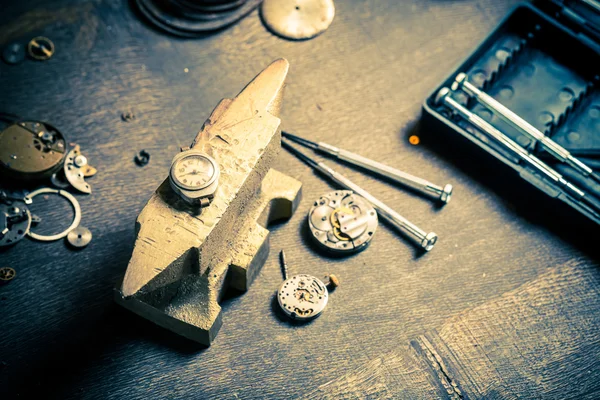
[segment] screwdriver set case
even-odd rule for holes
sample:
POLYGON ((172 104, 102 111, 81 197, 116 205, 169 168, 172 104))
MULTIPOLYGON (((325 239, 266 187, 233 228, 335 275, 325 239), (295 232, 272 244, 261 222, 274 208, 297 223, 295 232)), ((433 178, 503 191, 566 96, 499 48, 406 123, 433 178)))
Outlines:
POLYGON ((458 116, 448 107, 435 103, 441 88, 452 88, 450 97, 490 124, 535 157, 545 163, 567 181, 585 193, 585 197, 600 200, 600 184, 552 156, 538 141, 526 135, 471 97, 452 86, 460 72, 467 73, 469 82, 512 111, 596 172, 600 172, 600 0, 541 0, 517 5, 488 37, 424 102, 421 123, 427 133, 441 135, 446 142, 455 141, 457 133, 467 140, 459 141, 462 148, 469 141, 479 148, 467 151, 490 153, 483 158, 494 157, 515 170, 517 174, 503 173, 503 179, 512 180, 522 178, 549 196, 562 201, 600 225, 600 213, 533 168, 499 142, 479 130, 467 120, 458 116))

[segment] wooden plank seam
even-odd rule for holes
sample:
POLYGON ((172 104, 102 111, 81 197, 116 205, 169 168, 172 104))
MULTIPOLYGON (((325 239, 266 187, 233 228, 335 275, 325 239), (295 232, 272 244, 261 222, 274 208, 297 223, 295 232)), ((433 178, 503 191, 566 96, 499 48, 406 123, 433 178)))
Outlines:
POLYGON ((424 350, 425 355, 431 366, 437 373, 437 377, 442 385, 446 390, 451 399, 457 399, 462 400, 465 398, 455 379, 452 378, 440 355, 436 351, 433 346, 426 337, 422 335, 418 337, 418 343, 415 343, 424 350))

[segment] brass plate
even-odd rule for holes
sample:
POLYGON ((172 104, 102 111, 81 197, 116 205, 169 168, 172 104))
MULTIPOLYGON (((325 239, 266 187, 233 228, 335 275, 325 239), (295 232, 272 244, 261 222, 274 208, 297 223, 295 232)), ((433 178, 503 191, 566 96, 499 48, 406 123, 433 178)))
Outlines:
POLYGON ((61 134, 49 125, 37 122, 22 122, 24 123, 13 124, 0 132, 0 165, 7 169, 15 176, 27 178, 52 170, 61 164, 65 155, 65 141, 61 134), (38 134, 45 131, 53 131, 56 139, 52 144, 44 144, 38 134))

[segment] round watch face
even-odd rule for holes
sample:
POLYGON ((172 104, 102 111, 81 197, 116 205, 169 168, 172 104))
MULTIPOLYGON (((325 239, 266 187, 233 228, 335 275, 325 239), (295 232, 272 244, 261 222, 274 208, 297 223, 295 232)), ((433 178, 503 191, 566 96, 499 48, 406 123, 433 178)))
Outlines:
POLYGON ((211 184, 214 179, 216 171, 216 168, 211 159, 199 154, 190 154, 179 159, 174 162, 171 168, 171 176, 174 183, 178 186, 188 190, 199 190, 204 188, 211 184))

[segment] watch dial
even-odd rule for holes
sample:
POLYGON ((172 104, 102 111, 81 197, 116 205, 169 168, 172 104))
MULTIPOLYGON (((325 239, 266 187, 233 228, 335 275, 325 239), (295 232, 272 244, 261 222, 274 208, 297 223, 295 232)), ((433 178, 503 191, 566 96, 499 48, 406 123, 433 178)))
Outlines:
POLYGON ((174 180, 178 185, 187 189, 194 190, 201 189, 205 187, 210 183, 211 179, 215 173, 215 169, 211 161, 200 155, 189 155, 177 161, 172 168, 172 176, 174 180))

